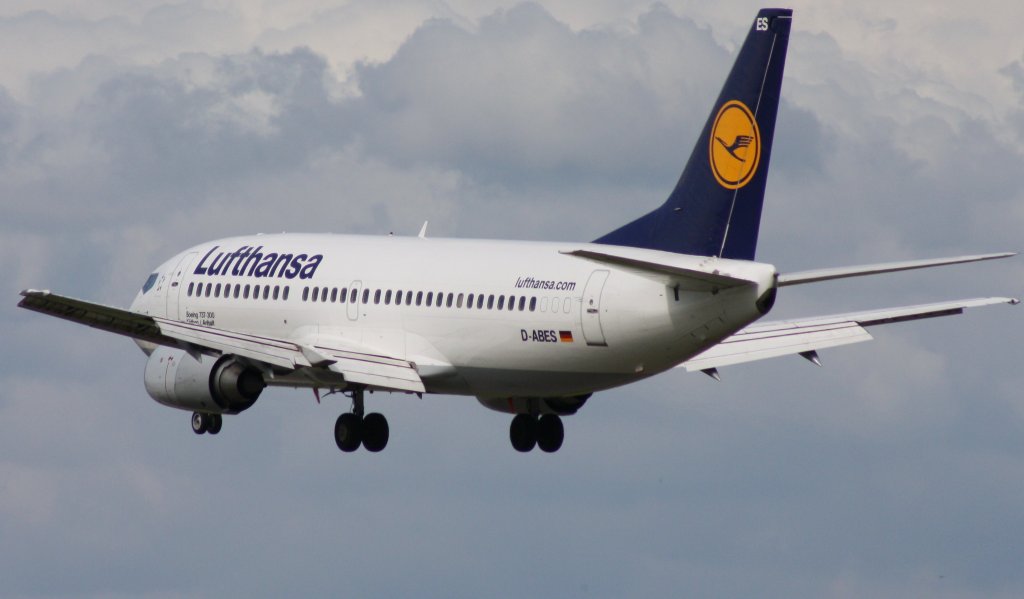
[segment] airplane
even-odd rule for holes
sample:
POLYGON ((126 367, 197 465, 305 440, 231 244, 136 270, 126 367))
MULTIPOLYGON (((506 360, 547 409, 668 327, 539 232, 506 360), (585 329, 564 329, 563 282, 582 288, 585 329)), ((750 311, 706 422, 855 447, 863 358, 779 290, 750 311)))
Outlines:
POLYGON ((565 441, 562 418, 576 413, 595 392, 625 385, 678 367, 719 378, 719 367, 793 354, 820 365, 817 351, 871 339, 868 327, 961 313, 967 308, 1019 301, 1008 297, 978 298, 772 322, 759 322, 774 306, 779 288, 839 279, 1009 257, 1003 253, 782 273, 755 255, 792 15, 789 9, 759 10, 674 190, 660 207, 588 243, 428 238, 425 226, 416 237, 315 234, 271 234, 220 239, 192 247, 170 258, 151 273, 127 310, 37 290, 24 290, 18 306, 132 338, 147 355, 144 382, 147 393, 160 404, 192 412, 192 431, 217 435, 224 417, 250 409, 267 386, 311 388, 319 403, 322 390, 351 398, 351 410, 336 418, 334 436, 340 451, 382 451, 391 432, 385 415, 366 411, 366 392, 475 396, 485 407, 512 415, 508 436, 516 451, 556 452, 565 441))

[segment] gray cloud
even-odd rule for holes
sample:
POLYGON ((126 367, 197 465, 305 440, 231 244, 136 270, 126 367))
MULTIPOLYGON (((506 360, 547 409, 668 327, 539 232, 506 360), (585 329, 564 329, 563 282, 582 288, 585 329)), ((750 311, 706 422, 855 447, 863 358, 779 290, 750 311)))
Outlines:
MULTIPOLYGON (((1019 367, 1020 315, 1004 307, 879 331, 875 343, 823 353, 824 370, 797 359, 726 369, 724 383, 674 372, 597 396, 567 423, 567 444, 557 456, 517 455, 507 447, 507 419, 463 398, 373 397, 392 423, 393 441, 382 455, 339 456, 330 437, 331 423, 347 402, 276 389, 213 438, 194 438, 186 416, 150 402, 141 386, 142 355, 123 339, 16 310, 16 292, 33 285, 124 306, 154 264, 193 242, 239 233, 287 229, 412 234, 427 217, 434 235, 588 240, 663 200, 711 106, 754 5, 514 5, 495 10, 428 3, 294 3, 284 7, 156 3, 20 14, 0 19, 0 72, 0 269, 8 303, 0 311, 5 343, 0 381, 0 579, 13 596, 338 594, 466 597, 688 595, 705 596, 1019 596, 1024 586, 1019 560, 1024 375, 1019 367)), ((1021 63, 990 50, 1013 40, 988 41, 1003 25, 906 11, 817 3, 796 12, 759 256, 786 269, 1017 248, 1024 223, 1019 105, 1007 111, 991 76, 1021 95, 1021 63), (941 68, 921 58, 942 45, 935 24, 971 53, 969 68, 941 53, 941 68)), ((1018 261, 783 290, 776 317, 978 295, 1019 293, 1024 270, 1018 261)))

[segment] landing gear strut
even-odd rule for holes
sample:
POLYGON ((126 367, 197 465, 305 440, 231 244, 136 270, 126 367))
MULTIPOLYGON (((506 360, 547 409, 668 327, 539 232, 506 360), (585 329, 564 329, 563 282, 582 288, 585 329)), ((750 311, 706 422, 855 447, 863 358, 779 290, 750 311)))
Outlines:
POLYGON ((214 435, 218 434, 222 427, 222 416, 219 414, 197 412, 193 412, 191 419, 192 431, 198 435, 207 433, 214 435))
POLYGON ((513 418, 510 428, 510 439, 514 449, 520 452, 529 452, 536 446, 545 452, 550 453, 557 451, 562 445, 564 440, 564 427, 559 416, 552 414, 546 414, 539 417, 528 414, 518 414, 513 418))
POLYGON ((389 426, 385 417, 379 413, 365 414, 364 399, 364 392, 361 388, 352 392, 353 406, 352 412, 344 413, 339 416, 336 422, 334 431, 336 444, 340 450, 346 453, 356 451, 361 445, 369 452, 379 452, 385 448, 389 439, 389 426))

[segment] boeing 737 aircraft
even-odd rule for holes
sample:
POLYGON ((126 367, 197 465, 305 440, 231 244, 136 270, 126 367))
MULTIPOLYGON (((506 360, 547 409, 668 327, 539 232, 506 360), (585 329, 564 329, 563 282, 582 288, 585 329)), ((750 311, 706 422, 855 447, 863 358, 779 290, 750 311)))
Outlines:
POLYGON ((719 367, 795 353, 817 363, 817 350, 871 339, 867 327, 963 312, 964 308, 1018 301, 1011 298, 981 298, 777 322, 759 322, 774 306, 778 288, 857 276, 1006 257, 1013 254, 994 254, 780 274, 774 266, 754 260, 791 22, 791 9, 763 9, 757 15, 674 191, 659 208, 587 244, 427 238, 424 230, 416 237, 297 234, 259 235, 216 240, 190 248, 167 260, 149 275, 128 311, 36 290, 23 291, 19 306, 133 338, 148 356, 144 379, 147 392, 161 404, 191 412, 194 433, 219 433, 223 417, 249 409, 269 384, 343 393, 352 399, 352 410, 338 417, 333 434, 341 451, 380 451, 389 443, 389 424, 381 413, 365 413, 366 391, 474 396, 486 407, 511 414, 510 441, 517 451, 558 451, 564 440, 562 417, 577 412, 594 392, 627 384, 676 367, 717 377, 719 367))

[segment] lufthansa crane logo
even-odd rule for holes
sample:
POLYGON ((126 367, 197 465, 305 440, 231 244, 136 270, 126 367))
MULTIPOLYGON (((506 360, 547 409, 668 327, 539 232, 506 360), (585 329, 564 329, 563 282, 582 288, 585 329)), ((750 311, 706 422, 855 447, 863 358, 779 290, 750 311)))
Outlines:
POLYGON ((761 151, 760 134, 754 115, 744 103, 737 100, 731 100, 721 107, 714 121, 709 142, 709 156, 711 169, 718 183, 728 189, 739 189, 748 183, 756 173, 761 151))

